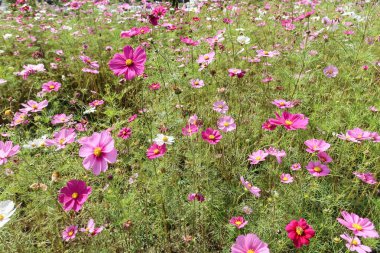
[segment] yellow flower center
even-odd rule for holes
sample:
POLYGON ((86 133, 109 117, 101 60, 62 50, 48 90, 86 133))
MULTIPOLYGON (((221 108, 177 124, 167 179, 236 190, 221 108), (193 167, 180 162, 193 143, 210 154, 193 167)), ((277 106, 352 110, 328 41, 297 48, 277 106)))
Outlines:
POLYGON ((240 221, 236 221, 235 224, 237 225, 241 225, 243 223, 240 221))
POLYGON ((293 122, 289 120, 285 120, 285 124, 288 125, 288 126, 293 124, 293 122))
POLYGON ((59 144, 61 144, 61 146, 64 142, 66 140, 62 138, 62 139, 59 140, 59 144))
POLYGON ((289 179, 287 177, 282 177, 284 178, 281 180, 286 181, 289 179))
POLYGON ((55 88, 55 86, 54 85, 50 85, 49 88, 51 90, 55 88))
POLYGON ((226 121, 223 125, 226 127, 230 126, 229 125, 228 121, 227 123, 226 121))
POLYGON ((314 171, 319 173, 320 172, 323 170, 319 167, 317 166, 313 168, 314 171))
POLYGON ((363 138, 362 137, 362 135, 360 134, 356 137, 359 139, 363 138))
POLYGON ((159 149, 154 149, 153 153, 157 155, 158 153, 159 155, 159 149))
POLYGON ((359 245, 359 242, 357 240, 353 239, 351 243, 351 244, 355 246, 359 245))
POLYGON ((125 62, 125 63, 127 66, 131 66, 133 64, 133 60, 131 59, 127 59, 125 62))
POLYGON ((251 249, 250 249, 245 253, 255 253, 255 251, 251 249))
POLYGON ((212 140, 216 139, 215 138, 215 136, 213 135, 209 135, 209 139, 212 140))
POLYGON ((0 221, 1 221, 6 217, 4 215, 0 214, 0 221))
POLYGON ((355 223, 351 225, 353 226, 352 227, 359 231, 363 230, 362 226, 356 223, 355 223))
POLYGON ((93 152, 96 157, 99 157, 102 153, 102 149, 100 147, 96 147, 93 152))
POLYGON ((36 105, 32 105, 32 107, 33 109, 37 109, 38 107, 38 105, 34 104, 36 105))
POLYGON ((255 160, 261 160, 261 156, 257 156, 256 158, 255 156, 255 160))
POLYGON ((268 55, 270 53, 268 51, 264 51, 263 53, 264 55, 268 55))
POLYGON ((169 141, 168 140, 168 138, 169 137, 165 136, 161 139, 165 142, 169 141))
POLYGON ((209 60, 210 59, 208 55, 205 55, 204 58, 205 60, 209 60))
POLYGON ((67 234, 70 236, 72 236, 74 233, 72 230, 67 234))
POLYGON ((77 192, 73 192, 75 193, 72 193, 71 197, 74 199, 77 199, 79 195, 77 192))
POLYGON ((304 231, 301 227, 297 226, 296 229, 296 234, 300 236, 304 233, 304 231))

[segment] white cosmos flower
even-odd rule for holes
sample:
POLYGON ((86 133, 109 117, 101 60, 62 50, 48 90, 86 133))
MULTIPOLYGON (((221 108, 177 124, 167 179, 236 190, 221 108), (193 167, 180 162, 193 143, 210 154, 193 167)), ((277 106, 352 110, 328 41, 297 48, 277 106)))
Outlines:
POLYGON ((85 114, 83 115, 93 113, 97 110, 96 109, 95 107, 90 107, 82 113, 85 114))
POLYGON ((157 145, 162 146, 163 144, 167 144, 170 145, 174 143, 174 139, 176 139, 172 136, 168 136, 163 134, 157 134, 157 137, 153 140, 157 145))
POLYGON ((45 135, 41 137, 42 138, 32 140, 27 143, 24 146, 23 144, 23 148, 30 149, 38 148, 43 147, 47 146, 46 145, 45 141, 46 143, 47 136, 45 135))
POLYGON ((239 36, 238 35, 237 40, 240 44, 249 44, 250 42, 250 38, 245 36, 239 36))
POLYGON ((4 226, 6 223, 10 221, 10 217, 12 216, 16 209, 14 206, 14 202, 10 200, 5 200, 7 201, 0 201, 0 228, 4 226))

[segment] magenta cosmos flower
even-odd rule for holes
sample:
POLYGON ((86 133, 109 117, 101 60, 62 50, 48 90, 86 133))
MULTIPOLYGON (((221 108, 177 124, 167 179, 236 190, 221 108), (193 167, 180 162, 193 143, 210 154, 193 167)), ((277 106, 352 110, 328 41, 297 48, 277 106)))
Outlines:
POLYGON ((356 237, 352 237, 346 234, 343 234, 339 236, 347 242, 345 245, 351 251, 355 251, 359 253, 361 253, 372 252, 371 248, 365 245, 361 244, 361 242, 359 238, 355 236, 356 237))
POLYGON ((281 125, 285 127, 288 130, 306 129, 309 119, 302 114, 292 114, 288 112, 284 111, 281 116, 279 114, 275 113, 277 118, 273 119, 269 119, 268 122, 273 125, 281 125))
POLYGON ((9 157, 11 157, 17 154, 20 150, 20 146, 18 145, 13 146, 13 145, 12 141, 5 141, 7 142, 0 141, 0 165, 2 165, 6 163, 9 157))
POLYGON ((328 150, 328 149, 330 146, 331 145, 323 140, 313 139, 311 139, 304 142, 304 143, 307 147, 306 151, 310 153, 319 152, 317 153, 322 152, 328 150))
POLYGON ((197 201, 201 202, 205 201, 205 197, 200 193, 189 193, 187 197, 187 200, 190 202, 197 200, 197 201))
POLYGON ((376 179, 372 173, 367 173, 353 172, 354 175, 364 182, 368 184, 375 184, 377 183, 376 179))
POLYGON ((329 168, 326 165, 322 164, 318 161, 310 161, 306 167, 310 174, 316 177, 320 177, 327 176, 330 172, 329 168))
POLYGON ((80 231, 86 233, 87 235, 91 237, 96 235, 100 233, 104 228, 103 226, 99 227, 95 227, 95 223, 93 219, 90 219, 88 222, 87 227, 85 228, 81 228, 80 231))
POLYGON ((260 196, 261 189, 252 185, 249 181, 245 181, 244 176, 243 178, 241 175, 240 180, 242 184, 245 188, 245 189, 250 191, 251 193, 252 194, 257 197, 261 197, 260 196))
POLYGON ((108 131, 102 131, 103 132, 99 133, 94 132, 92 136, 88 137, 81 138, 78 142, 82 145, 79 151, 79 156, 84 158, 83 162, 83 166, 88 170, 92 169, 92 170, 95 175, 99 175, 101 172, 105 172, 108 168, 108 163, 115 163, 118 155, 117 151, 114 147, 114 141, 111 135, 108 131))
POLYGON ((182 134, 185 136, 190 136, 198 132, 198 130, 199 130, 197 125, 193 124, 190 124, 186 125, 186 127, 182 128, 182 134))
POLYGON ((131 128, 123 127, 125 128, 123 128, 119 131, 118 136, 119 137, 123 139, 129 139, 132 134, 132 132, 131 128))
POLYGON ((338 68, 332 65, 328 66, 323 70, 323 74, 324 73, 326 77, 331 78, 333 78, 337 76, 338 72, 338 68))
POLYGON ((239 78, 245 77, 244 76, 246 73, 246 71, 240 69, 232 68, 230 69, 228 69, 229 76, 232 77, 236 76, 239 78))
POLYGON ((25 107, 19 110, 24 113, 33 112, 38 112, 42 111, 42 109, 48 106, 48 102, 49 101, 45 100, 41 102, 37 102, 33 100, 28 100, 26 104, 21 104, 25 107))
POLYGON ((319 160, 323 163, 328 163, 332 162, 332 158, 325 152, 320 152, 319 154, 318 152, 318 156, 317 154, 319 160))
POLYGON ((65 187, 61 188, 60 193, 58 199, 61 204, 63 204, 63 207, 66 212, 73 210, 77 212, 81 209, 84 203, 85 203, 92 191, 92 189, 89 185, 88 187, 85 182, 80 180, 70 180, 66 185, 65 187))
POLYGON ((124 75, 127 80, 131 80, 137 76, 143 74, 144 72, 146 59, 146 55, 145 51, 141 46, 137 47, 135 51, 131 46, 125 46, 123 50, 123 54, 118 54, 120 53, 114 55, 113 59, 110 60, 109 65, 110 68, 116 76, 124 75))
POLYGON ((294 245, 296 248, 300 248, 304 245, 308 245, 311 238, 315 236, 315 232, 311 226, 309 225, 305 219, 301 218, 299 221, 295 220, 292 220, 285 228, 285 229, 288 233, 288 237, 292 240, 294 245))
POLYGON ((150 160, 163 156, 166 152, 167 151, 166 144, 161 145, 161 146, 155 143, 153 143, 148 149, 146 153, 146 155, 150 160))
POLYGON ((218 121, 217 123, 218 127, 221 131, 226 132, 234 131, 236 129, 236 125, 233 118, 229 116, 222 116, 218 121))
POLYGON ((61 85, 59 82, 49 81, 49 82, 42 84, 42 92, 47 93, 49 93, 53 91, 58 91, 60 89, 61 85))
POLYGON ((239 235, 236 239, 235 244, 232 245, 231 249, 231 253, 270 253, 270 251, 267 244, 260 240, 260 239, 257 235, 250 233, 251 234, 243 235, 239 235))
POLYGON ((203 140, 207 141, 210 144, 214 145, 218 143, 222 138, 222 136, 218 130, 215 130, 211 128, 207 128, 206 130, 201 133, 203 140))
POLYGON ((257 150, 259 151, 254 152, 250 155, 249 156, 248 162, 249 160, 250 162, 250 164, 255 164, 253 165, 257 164, 262 161, 265 161, 265 159, 269 154, 261 150, 257 150))
POLYGON ((236 217, 232 217, 229 221, 229 223, 235 226, 239 229, 243 228, 243 227, 249 222, 245 220, 244 217, 240 216, 236 217))
POLYGON ((365 238, 378 238, 379 236, 378 232, 376 231, 374 226, 372 222, 367 218, 362 218, 357 215, 357 214, 353 213, 349 213, 345 211, 342 211, 341 214, 343 217, 343 219, 339 218, 337 218, 338 222, 340 223, 350 230, 357 236, 361 236, 365 238))
POLYGON ((72 225, 67 227, 66 227, 64 231, 62 233, 62 237, 64 241, 68 241, 73 239, 75 238, 78 231, 78 226, 72 225))
POLYGON ((296 171, 301 169, 301 167, 302 167, 300 163, 296 163, 291 165, 291 170, 292 170, 296 171))

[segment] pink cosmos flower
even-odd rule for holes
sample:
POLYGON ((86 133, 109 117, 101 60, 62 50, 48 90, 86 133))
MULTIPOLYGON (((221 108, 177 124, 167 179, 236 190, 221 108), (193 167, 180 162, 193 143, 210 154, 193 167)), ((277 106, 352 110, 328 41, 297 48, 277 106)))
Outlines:
POLYGON ((84 158, 83 163, 84 168, 88 170, 92 169, 92 171, 95 175, 99 175, 101 172, 105 172, 108 168, 108 163, 115 163, 117 159, 118 153, 114 146, 114 141, 111 135, 108 131, 103 131, 99 133, 95 132, 92 136, 88 137, 83 137, 78 141, 81 145, 79 152, 79 156, 84 158))
POLYGON ((371 184, 372 185, 377 183, 377 181, 373 174, 371 173, 367 173, 353 172, 354 175, 364 182, 368 184, 371 184))
POLYGON ((295 220, 293 220, 287 225, 285 229, 288 233, 288 237, 293 241, 294 245, 296 248, 300 248, 304 245, 308 245, 311 238, 315 236, 315 232, 311 226, 309 225, 305 219, 301 218, 299 221, 295 220))
POLYGON ((123 139, 129 139, 132 133, 132 132, 131 128, 127 128, 125 127, 123 128, 119 131, 118 136, 119 137, 123 139))
POLYGON ((130 116, 127 121, 130 123, 134 121, 137 117, 137 114, 133 114, 135 115, 130 116))
POLYGON ((319 160, 323 163, 328 163, 332 162, 332 158, 325 152, 320 152, 319 154, 318 152, 318 156, 317 154, 319 160))
POLYGON ((221 100, 222 101, 216 101, 213 105, 213 110, 219 113, 225 114, 227 112, 229 108, 225 101, 221 100))
POLYGON ((57 114, 52 117, 52 119, 51 124, 55 125, 57 124, 61 124, 69 122, 72 118, 72 115, 68 115, 68 116, 65 114, 57 114))
POLYGON ((337 76, 338 72, 338 68, 332 65, 328 66, 323 70, 323 74, 324 73, 326 77, 331 78, 333 78, 337 76))
POLYGON ((379 236, 378 232, 376 231, 374 226, 372 222, 367 218, 362 218, 357 215, 357 214, 353 213, 349 213, 345 211, 342 211, 341 214, 343 217, 343 219, 339 218, 337 218, 338 222, 340 223, 350 230, 353 231, 354 235, 358 236, 362 236, 364 238, 378 238, 379 236))
POLYGON ((323 152, 327 150, 330 146, 331 145, 323 140, 313 139, 311 139, 304 142, 304 143, 308 148, 305 150, 310 153, 318 152, 323 152))
POLYGON ((239 229, 243 228, 243 227, 249 222, 245 220, 244 217, 240 216, 236 217, 232 217, 229 221, 229 223, 235 226, 239 229))
POLYGON ((291 165, 291 170, 292 170, 296 171, 301 169, 301 167, 302 167, 300 163, 296 163, 291 165))
POLYGON ((21 104, 25 107, 21 109, 20 108, 20 112, 26 113, 31 112, 38 112, 42 111, 42 109, 48 106, 48 102, 49 101, 45 100, 41 102, 37 102, 32 100, 28 100, 26 104, 21 104))
POLYGON ((235 243, 232 245, 231 249, 231 253, 270 253, 270 251, 267 244, 260 240, 260 239, 257 235, 250 233, 251 234, 243 235, 239 235, 236 239, 235 243))
POLYGON ((100 233, 104 228, 103 226, 95 228, 95 223, 93 219, 90 219, 88 222, 87 227, 85 228, 81 228, 80 231, 85 233, 89 236, 91 237, 96 235, 100 233))
POLYGON ((0 141, 0 165, 6 164, 5 163, 9 160, 7 159, 17 154, 20 150, 20 146, 18 145, 13 146, 13 145, 12 141, 5 141, 7 142, 0 141))
POLYGON ((217 123, 218 127, 221 131, 226 132, 234 131, 236 129, 236 125, 233 118, 229 116, 222 116, 218 121, 217 123))
POLYGON ((281 116, 279 114, 275 113, 276 114, 276 118, 274 119, 270 119, 268 120, 270 124, 277 125, 281 125, 285 127, 288 130, 306 129, 308 124, 309 119, 302 114, 292 114, 288 112, 284 111, 281 116))
POLYGON ((67 227, 66 227, 64 231, 62 233, 62 237, 64 241, 68 241, 73 239, 75 238, 78 231, 78 226, 72 225, 67 227))
POLYGON ((193 79, 189 81, 191 82, 190 83, 193 88, 200 88, 204 86, 204 81, 199 79, 193 79))
POLYGON ((280 54, 278 51, 267 51, 260 49, 262 50, 256 50, 257 54, 257 57, 269 57, 271 58, 280 54))
POLYGON ((58 199, 58 201, 62 204, 65 211, 67 212, 73 209, 76 213, 77 212, 81 209, 84 203, 85 203, 92 191, 92 189, 89 185, 88 187, 85 182, 80 180, 71 180, 67 182, 66 186, 60 189, 60 193, 58 199))
POLYGON ((11 123, 11 126, 16 126, 20 124, 24 124, 24 125, 29 123, 29 120, 27 119, 28 115, 27 113, 17 112, 16 112, 11 123))
POLYGON ((182 128, 182 134, 185 136, 190 136, 198 132, 198 126, 193 124, 190 124, 186 125, 186 127, 182 128))
POLYGON ((218 130, 215 130, 211 128, 207 128, 204 132, 203 130, 201 134, 202 135, 202 139, 206 141, 210 144, 214 145, 218 143, 222 138, 222 136, 218 130))
POLYGON ((195 125, 199 127, 202 126, 202 122, 195 113, 194 115, 191 115, 188 120, 188 124, 195 125))
POLYGON ((346 133, 352 138, 358 141, 359 142, 363 140, 367 140, 371 139, 371 132, 365 131, 359 128, 355 128, 351 130, 346 131, 348 132, 346 133))
POLYGON ((257 187, 252 185, 249 181, 245 181, 244 176, 243 178, 241 175, 240 180, 242 184, 245 188, 247 190, 251 192, 251 194, 252 194, 257 197, 261 197, 260 196, 261 189, 257 187))
POLYGON ((189 193, 187 197, 188 201, 192 202, 192 201, 196 200, 200 202, 201 202, 205 201, 205 197, 200 193, 189 193))
POLYGON ((306 167, 310 174, 316 177, 320 177, 327 176, 330 172, 329 168, 326 165, 322 164, 318 161, 310 161, 306 167))
POLYGON ((230 69, 228 69, 229 75, 231 77, 237 76, 239 78, 245 77, 244 76, 246 73, 246 71, 240 69, 232 68, 230 69))
POLYGON ((24 68, 21 72, 15 73, 19 76, 22 76, 25 81, 27 79, 29 75, 40 72, 42 72, 46 71, 43 64, 38 64, 36 65, 30 64, 22 66, 24 68))
POLYGON ((269 154, 263 151, 264 150, 259 150, 255 152, 254 152, 250 155, 249 156, 248 162, 249 160, 250 162, 250 164, 257 164, 262 161, 265 161, 265 159, 269 154))
POLYGON ((210 64, 214 60, 215 54, 215 52, 211 51, 213 52, 208 53, 204 55, 200 55, 197 61, 198 63, 206 66, 210 64))
POLYGON ((272 147, 268 148, 270 149, 264 149, 264 152, 276 157, 278 163, 281 164, 282 162, 282 157, 285 157, 286 156, 286 152, 283 150, 277 150, 276 148, 272 147))
POLYGON ((195 41, 190 38, 186 37, 182 37, 182 35, 180 38, 181 42, 185 43, 187 45, 194 46, 198 46, 200 42, 199 41, 195 41))
POLYGON ((96 107, 101 105, 105 103, 104 102, 103 100, 95 100, 91 102, 90 101, 89 106, 92 107, 96 108, 96 107))
POLYGON ((281 109, 291 108, 294 107, 294 103, 292 101, 288 101, 281 99, 277 100, 271 101, 273 102, 271 103, 281 109))
POLYGON ((355 236, 353 237, 352 237, 347 234, 343 234, 339 236, 347 242, 345 245, 351 251, 356 251, 357 253, 361 253, 372 252, 371 248, 365 245, 361 244, 361 242, 359 238, 355 236))
POLYGON ((45 93, 49 93, 53 91, 58 91, 60 89, 61 85, 59 82, 49 81, 49 82, 42 84, 42 92, 45 93))
POLYGON ((123 54, 115 54, 112 60, 110 60, 109 65, 110 68, 116 76, 124 75, 127 80, 131 80, 137 76, 143 74, 145 69, 146 55, 145 51, 141 46, 137 47, 135 51, 131 46, 125 46, 123 50, 123 54))
POLYGON ((290 31, 290 30, 294 30, 296 27, 292 22, 292 20, 290 19, 286 19, 288 20, 282 20, 281 23, 282 27, 284 27, 284 29, 290 31))
POLYGON ((57 151, 58 150, 65 148, 66 145, 74 142, 76 137, 75 129, 71 128, 67 129, 65 127, 58 132, 54 133, 53 138, 54 136, 54 139, 48 140, 46 140, 46 144, 47 146, 51 146, 55 145, 57 147, 57 151))
POLYGON ((277 125, 270 123, 270 121, 268 120, 262 124, 262 129, 269 131, 272 131, 276 129, 277 127, 277 125))
POLYGON ((161 86, 160 83, 151 83, 153 84, 149 85, 149 89, 153 91, 158 90, 162 87, 161 86))
POLYGON ((134 27, 127 31, 122 31, 120 35, 121 38, 130 38, 141 34, 145 34, 150 32, 152 30, 148 27, 134 27))
POLYGON ((281 182, 287 184, 292 183, 293 181, 293 177, 289 174, 285 174, 283 173, 280 177, 281 182))
POLYGON ((82 60, 83 64, 84 63, 89 67, 93 69, 98 69, 99 67, 99 65, 97 61, 92 61, 91 58, 85 55, 82 55, 78 57, 82 60))
POLYGON ((159 157, 163 156, 166 152, 167 151, 166 144, 161 145, 161 146, 155 143, 153 143, 149 148, 146 153, 147 158, 151 160, 159 157))

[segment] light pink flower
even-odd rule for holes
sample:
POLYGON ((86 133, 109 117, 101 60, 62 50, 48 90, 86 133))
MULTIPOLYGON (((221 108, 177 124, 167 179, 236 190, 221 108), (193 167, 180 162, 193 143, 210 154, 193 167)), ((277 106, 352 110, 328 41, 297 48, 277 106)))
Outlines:
POLYGON ((249 181, 245 181, 244 176, 243 178, 241 175, 240 180, 242 184, 245 188, 247 190, 251 192, 251 194, 257 197, 261 197, 260 196, 261 189, 252 185, 249 181))
POLYGON ((377 183, 377 181, 373 174, 371 173, 367 173, 353 172, 354 175, 364 182, 368 184, 371 184, 372 185, 377 183))
POLYGON ((351 251, 356 251, 357 253, 361 253, 372 252, 371 248, 362 244, 359 238, 355 236, 356 237, 352 237, 347 234, 343 234, 339 236, 347 242, 345 245, 351 251))
POLYGON ((190 83, 193 88, 202 88, 204 85, 204 81, 199 79, 194 79, 190 80, 190 83))
POLYGON ((268 246, 265 242, 261 241, 259 237, 257 235, 250 233, 251 234, 243 235, 239 235, 236 239, 235 243, 232 245, 231 249, 231 253, 270 253, 268 246))
POLYGON ((48 106, 48 101, 46 100, 41 101, 43 102, 37 102, 33 100, 28 100, 26 104, 23 103, 24 108, 20 109, 20 112, 26 113, 31 112, 38 112, 42 111, 42 109, 48 106))
POLYGON ((271 101, 273 102, 271 103, 281 109, 291 108, 294 107, 294 103, 292 101, 288 101, 281 99, 277 100, 271 101))
POLYGON ((293 181, 293 177, 289 174, 285 174, 283 173, 280 177, 281 182, 287 184, 292 183, 293 181))
POLYGON ((218 127, 221 131, 226 132, 234 131, 236 129, 236 125, 233 118, 229 116, 222 116, 218 121, 217 123, 218 127))
POLYGON ((254 152, 250 155, 249 156, 248 162, 249 160, 250 162, 250 164, 255 164, 253 165, 260 163, 261 161, 265 161, 265 159, 269 154, 263 151, 264 150, 259 150, 255 152, 254 152))
POLYGON ((310 161, 306 167, 307 171, 308 170, 310 174, 316 177, 320 177, 327 176, 330 172, 329 168, 326 165, 322 164, 318 161, 310 161))
POLYGON ((219 101, 216 101, 213 105, 213 110, 220 113, 225 114, 228 110, 229 108, 225 101, 221 101, 223 100, 219 101))
POLYGON ((87 227, 85 228, 81 228, 80 231, 86 233, 87 235, 91 237, 96 235, 100 233, 104 228, 103 226, 99 227, 95 227, 95 223, 93 219, 90 219, 88 222, 87 227))
POLYGON ((325 152, 320 152, 319 154, 318 152, 318 156, 317 154, 319 160, 323 163, 328 163, 332 162, 332 158, 325 152))
POLYGON ((331 145, 323 140, 313 139, 311 139, 304 142, 304 143, 308 148, 305 150, 310 153, 318 152, 323 152, 329 149, 330 146, 331 145))
POLYGON ((59 82, 49 81, 49 82, 42 84, 42 92, 45 93, 49 93, 53 91, 58 91, 60 89, 61 85, 59 82))
POLYGON ((302 167, 300 163, 296 163, 291 165, 291 169, 295 171, 300 170, 302 167))
POLYGON ((12 141, 5 141, 7 142, 0 141, 0 165, 6 164, 5 163, 9 160, 7 159, 17 154, 20 150, 20 146, 18 145, 13 145, 12 141))
POLYGON ((333 78, 337 76, 338 72, 338 68, 332 65, 328 66, 323 70, 323 74, 324 73, 326 77, 331 78, 333 78))
POLYGON ((65 148, 66 145, 74 142, 76 137, 75 129, 71 128, 67 129, 65 127, 58 132, 54 133, 53 138, 54 136, 54 139, 48 140, 46 140, 46 144, 47 146, 51 146, 55 145, 57 147, 57 151, 58 150, 65 148))
POLYGON ((190 136, 198 132, 198 126, 193 124, 190 124, 186 125, 186 127, 182 128, 182 134, 185 136, 190 136))
POLYGON ((72 118, 72 115, 68 115, 68 116, 65 114, 57 114, 52 117, 51 124, 55 125, 57 124, 61 124, 69 122, 72 118))
POLYGON ((340 223, 350 230, 357 236, 361 236, 365 238, 378 238, 379 236, 378 232, 376 231, 374 226, 372 222, 367 218, 362 218, 357 215, 357 214, 353 213, 349 213, 345 211, 342 211, 341 214, 344 218, 337 218, 338 222, 340 223))

